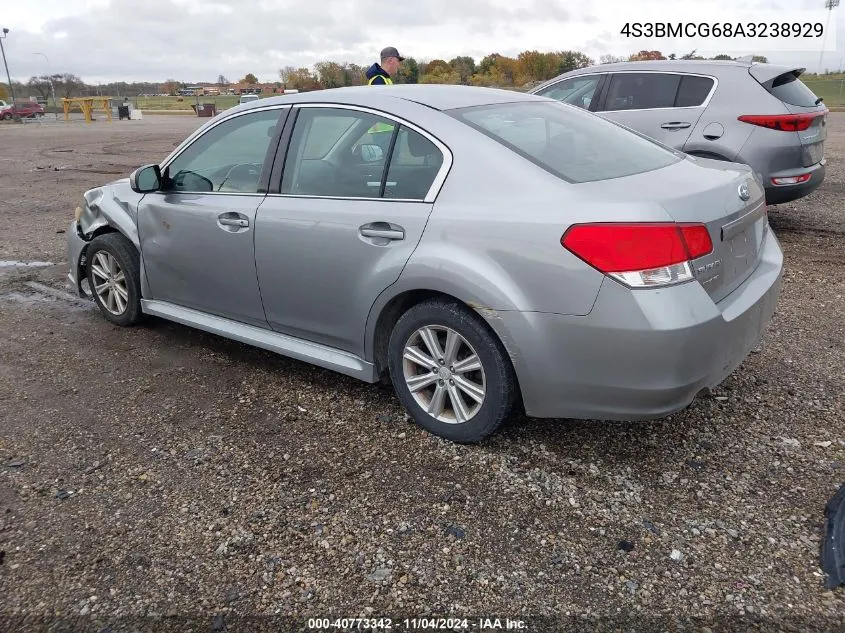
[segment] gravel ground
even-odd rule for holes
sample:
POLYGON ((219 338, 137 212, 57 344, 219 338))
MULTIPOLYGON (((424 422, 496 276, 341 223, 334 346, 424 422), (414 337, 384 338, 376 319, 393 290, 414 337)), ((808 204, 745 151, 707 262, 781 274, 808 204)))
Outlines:
POLYGON ((307 630, 303 617, 392 617, 394 630, 432 629, 403 619, 433 615, 468 618, 469 630, 482 630, 478 618, 522 619, 529 630, 608 630, 611 618, 629 617, 627 630, 667 630, 670 617, 705 628, 672 630, 841 630, 845 623, 845 589, 825 590, 819 560, 824 505, 845 478, 845 325, 845 161, 845 113, 830 114, 827 181, 815 195, 771 210, 770 219, 785 251, 787 272, 780 306, 761 346, 726 383, 679 415, 649 424, 514 420, 484 445, 457 446, 432 437, 409 423, 394 395, 384 389, 158 319, 131 330, 111 326, 86 302, 69 300, 64 283, 64 230, 84 190, 160 158, 203 120, 190 117, 149 117, 140 121, 0 126, 0 260, 56 262, 54 267, 0 267, 0 621, 0 630, 134 631, 307 630))

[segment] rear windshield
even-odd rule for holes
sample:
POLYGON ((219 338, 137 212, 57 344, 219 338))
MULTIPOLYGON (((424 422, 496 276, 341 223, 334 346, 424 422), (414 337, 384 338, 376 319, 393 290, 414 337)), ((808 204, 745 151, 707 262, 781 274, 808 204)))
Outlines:
POLYGON ((495 104, 449 110, 448 114, 476 129, 544 169, 569 182, 577 183, 617 178, 659 169, 683 160, 681 155, 648 138, 579 108, 554 101, 495 104))
POLYGON ((770 93, 782 101, 788 104, 805 107, 810 107, 815 106, 818 98, 794 73, 785 73, 774 80, 770 93))

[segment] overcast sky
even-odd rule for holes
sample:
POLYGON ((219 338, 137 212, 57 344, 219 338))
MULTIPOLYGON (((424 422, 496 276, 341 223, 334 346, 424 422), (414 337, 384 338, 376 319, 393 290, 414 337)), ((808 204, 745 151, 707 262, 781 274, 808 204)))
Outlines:
MULTIPOLYGON (((739 8, 764 21, 778 15, 777 9, 823 9, 825 0, 689 0, 674 6, 667 0, 606 0, 586 10, 588 3, 569 0, 427 0, 390 2, 383 0, 43 0, 4 0, 0 26, 11 30, 4 42, 11 76, 22 81, 48 70, 46 55, 52 72, 72 72, 90 83, 113 81, 162 81, 170 77, 185 81, 215 81, 220 73, 233 82, 251 71, 262 81, 276 81, 280 66, 311 66, 322 59, 370 64, 383 46, 395 45, 403 55, 426 59, 471 55, 479 61, 484 55, 495 52, 512 56, 523 50, 580 50, 597 60, 603 54, 628 55, 645 47, 683 55, 688 49, 622 37, 619 32, 625 22, 649 18, 720 21, 739 8)), ((824 65, 832 70, 842 66, 845 55, 845 8, 834 11, 828 33, 835 31, 836 51, 825 53, 824 65)), ((805 65, 811 72, 819 69, 819 52, 777 52, 758 50, 772 62, 805 65)), ((722 52, 741 55, 750 51, 722 51, 716 43, 712 51, 698 50, 707 55, 722 52)))

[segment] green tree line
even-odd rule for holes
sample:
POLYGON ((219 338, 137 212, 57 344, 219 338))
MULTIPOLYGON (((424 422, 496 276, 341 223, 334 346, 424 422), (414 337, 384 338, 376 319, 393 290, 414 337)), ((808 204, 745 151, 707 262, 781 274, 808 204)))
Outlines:
MULTIPOLYGON (((597 61, 578 51, 568 50, 545 52, 527 49, 514 57, 493 52, 479 60, 469 56, 458 56, 448 60, 438 58, 427 60, 407 57, 395 79, 395 83, 439 83, 525 89, 565 72, 597 64, 656 59, 699 59, 730 60, 736 58, 723 54, 707 58, 697 55, 695 51, 680 55, 644 50, 625 57, 605 55, 597 61)), ((177 89, 195 83, 172 79, 161 82, 119 82, 91 85, 72 73, 63 73, 50 76, 32 76, 27 83, 13 82, 18 100, 34 95, 46 98, 50 96, 50 79, 57 98, 89 95, 134 96, 141 94, 174 93, 177 89)), ((276 86, 305 91, 366 84, 365 72, 366 66, 353 63, 323 60, 310 67, 287 66, 279 70, 276 86)), ((247 73, 240 81, 246 83, 257 83, 257 77, 252 73, 247 73)), ((8 100, 8 87, 0 83, 0 99, 8 100)), ((840 72, 827 71, 823 76, 834 79, 845 77, 840 72)), ((221 73, 216 80, 221 86, 229 82, 221 73)), ((768 61, 766 57, 754 56, 753 60, 764 63, 768 61)), ((819 77, 816 73, 806 72, 804 78, 819 77)))

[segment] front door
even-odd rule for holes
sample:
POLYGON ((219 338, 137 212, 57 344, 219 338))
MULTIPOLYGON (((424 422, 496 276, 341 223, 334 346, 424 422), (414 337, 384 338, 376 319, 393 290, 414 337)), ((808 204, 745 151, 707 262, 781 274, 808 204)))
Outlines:
POLYGON ((152 297, 147 297, 267 328, 255 267, 254 246, 256 211, 266 194, 259 192, 259 181, 268 156, 272 159, 276 148, 270 146, 275 127, 285 110, 276 108, 246 113, 224 121, 204 133, 163 169, 162 191, 145 195, 139 204, 138 225, 144 269, 152 297))
POLYGON ((278 193, 271 192, 259 208, 256 229, 256 263, 267 318, 272 329, 357 354, 362 354, 366 318, 378 295, 397 279, 420 239, 432 206, 430 192, 440 171, 449 168, 445 161, 447 150, 423 134, 384 116, 343 106, 323 107, 304 105, 298 108, 278 193))

